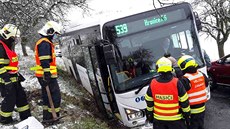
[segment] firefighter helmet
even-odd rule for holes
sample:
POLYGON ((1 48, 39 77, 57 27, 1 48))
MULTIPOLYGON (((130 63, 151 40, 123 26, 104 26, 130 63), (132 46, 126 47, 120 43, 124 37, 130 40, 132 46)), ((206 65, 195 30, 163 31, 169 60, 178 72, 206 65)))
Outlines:
POLYGON ((160 72, 171 72, 173 70, 172 66, 172 62, 168 59, 164 57, 160 58, 156 63, 157 70, 158 74, 160 72))
POLYGON ((7 24, 0 30, 0 34, 1 34, 3 38, 7 40, 11 37, 15 38, 16 37, 20 37, 20 30, 18 29, 19 28, 12 24, 7 24))
POLYGON ((177 63, 181 70, 184 70, 189 67, 197 67, 198 65, 193 57, 189 55, 185 55, 181 57, 178 61, 178 63, 177 63))
POLYGON ((37 32, 40 34, 44 36, 51 36, 55 34, 61 34, 62 26, 58 23, 54 21, 49 21, 37 32))

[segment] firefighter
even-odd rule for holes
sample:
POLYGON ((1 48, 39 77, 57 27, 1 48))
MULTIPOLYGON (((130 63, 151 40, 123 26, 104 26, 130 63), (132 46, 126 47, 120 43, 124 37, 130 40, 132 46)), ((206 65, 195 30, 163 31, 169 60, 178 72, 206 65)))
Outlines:
POLYGON ((18 107, 16 109, 18 113, 19 111, 20 119, 22 120, 27 119, 30 115, 31 117, 30 110, 27 100, 26 94, 23 88, 20 83, 20 79, 21 75, 19 75, 18 70, 19 70, 18 65, 18 57, 16 53, 14 52, 13 48, 15 45, 15 39, 16 37, 20 37, 20 32, 18 28, 15 25, 11 24, 6 24, 0 31, 0 82, 1 94, 4 99, 3 100, 1 105, 0 118, 0 122, 3 124, 8 124, 12 122, 13 122, 12 115, 15 105, 18 107))
POLYGON ((168 59, 164 57, 161 57, 156 64, 158 74, 159 72, 159 77, 156 77, 158 78, 152 80, 145 96, 145 100, 147 104, 147 120, 151 123, 153 123, 153 128, 156 129, 186 129, 188 124, 190 124, 190 107, 188 99, 188 96, 182 84, 178 79, 173 76, 172 71, 173 70, 172 66, 172 62, 168 59))
POLYGON ((48 21, 38 32, 40 34, 41 38, 36 42, 35 49, 35 57, 36 61, 35 74, 41 86, 42 91, 43 107, 43 119, 44 121, 53 119, 51 106, 50 106, 46 90, 47 85, 48 86, 50 90, 52 97, 56 114, 59 116, 61 99, 60 89, 57 80, 57 76, 56 59, 55 54, 54 45, 52 41, 55 36, 60 34, 61 28, 61 26, 56 22, 52 21, 48 21))
POLYGON ((191 108, 191 124, 190 128, 193 129, 204 129, 204 124, 205 108, 205 104, 207 100, 206 89, 206 88, 208 85, 208 80, 205 74, 204 74, 197 70, 197 67, 198 65, 192 56, 187 55, 183 55, 178 61, 178 65, 182 71, 184 75, 180 79, 181 81, 184 85, 189 97, 189 100, 191 108))

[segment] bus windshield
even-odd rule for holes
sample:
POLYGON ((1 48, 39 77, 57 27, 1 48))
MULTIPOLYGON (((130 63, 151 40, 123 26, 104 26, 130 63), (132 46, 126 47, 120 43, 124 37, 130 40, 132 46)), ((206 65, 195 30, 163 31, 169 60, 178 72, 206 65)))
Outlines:
POLYGON ((194 28, 194 25, 190 19, 186 19, 181 21, 155 28, 119 37, 115 36, 113 38, 114 43, 118 47, 116 47, 119 54, 118 58, 119 58, 118 64, 111 65, 111 75, 113 80, 115 91, 120 93, 125 92, 136 89, 144 85, 147 85, 150 80, 151 80, 153 76, 157 74, 155 65, 157 60, 166 54, 169 54, 177 60, 183 55, 190 55, 194 57, 200 67, 203 67, 204 65, 202 56, 197 35, 194 28))

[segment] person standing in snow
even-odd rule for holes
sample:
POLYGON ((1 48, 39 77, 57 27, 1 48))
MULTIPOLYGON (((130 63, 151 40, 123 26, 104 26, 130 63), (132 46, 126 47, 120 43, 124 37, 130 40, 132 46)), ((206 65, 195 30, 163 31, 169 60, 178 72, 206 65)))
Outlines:
POLYGON ((45 121, 53 119, 51 106, 50 106, 46 90, 47 85, 48 86, 50 90, 52 97, 56 114, 59 116, 61 99, 60 89, 57 80, 56 55, 55 57, 55 54, 54 45, 52 41, 55 35, 60 34, 61 28, 61 26, 56 22, 52 21, 48 21, 38 32, 40 34, 41 38, 36 42, 35 49, 36 68, 35 74, 42 88, 43 109, 43 120, 45 121))
POLYGON ((16 37, 20 37, 20 32, 18 28, 15 25, 11 24, 6 24, 0 31, 0 82, 1 94, 4 99, 3 99, 0 112, 0 123, 4 124, 8 124, 12 122, 13 122, 12 115, 15 105, 17 106, 17 112, 19 112, 20 118, 22 120, 26 119, 30 116, 31 116, 30 110, 27 99, 26 94, 21 84, 20 84, 22 76, 17 72, 19 71, 18 64, 18 57, 16 53, 14 52, 13 48, 15 45, 15 39, 16 37))

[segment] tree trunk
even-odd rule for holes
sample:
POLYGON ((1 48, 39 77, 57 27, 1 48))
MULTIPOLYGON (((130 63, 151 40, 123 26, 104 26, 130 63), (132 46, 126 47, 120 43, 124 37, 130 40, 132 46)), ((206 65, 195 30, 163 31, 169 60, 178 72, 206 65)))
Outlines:
POLYGON ((26 45, 22 43, 21 42, 22 52, 23 52, 23 56, 28 56, 26 49, 26 45))
POLYGON ((218 46, 219 58, 223 57, 225 55, 224 52, 224 44, 223 43, 219 43, 218 46))

